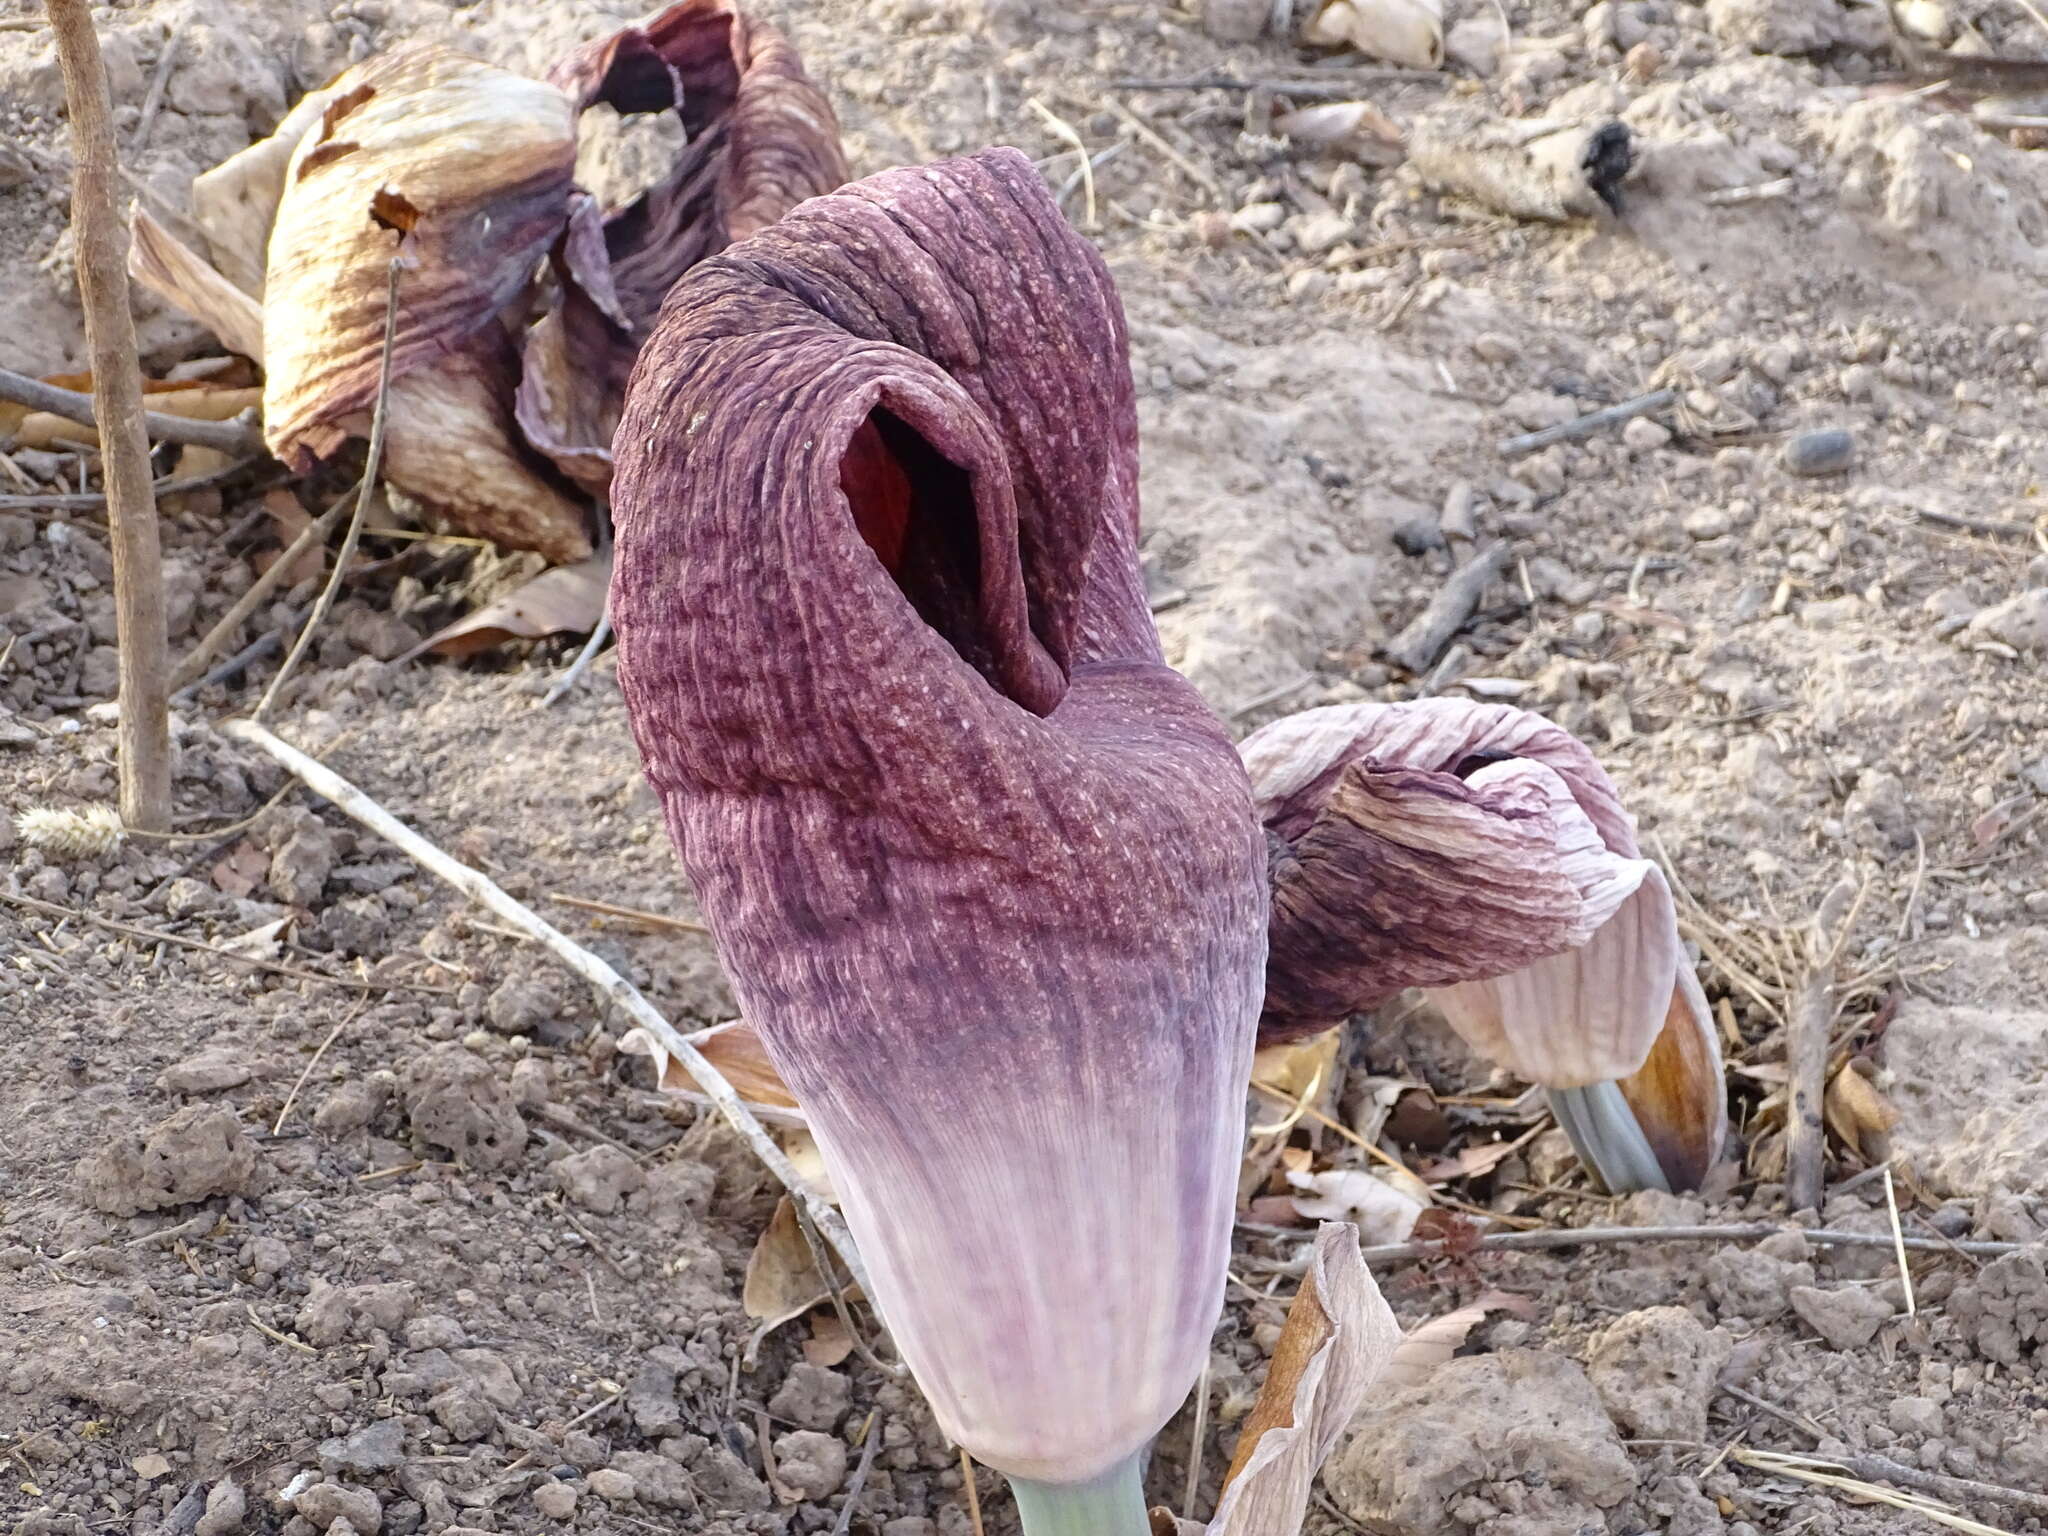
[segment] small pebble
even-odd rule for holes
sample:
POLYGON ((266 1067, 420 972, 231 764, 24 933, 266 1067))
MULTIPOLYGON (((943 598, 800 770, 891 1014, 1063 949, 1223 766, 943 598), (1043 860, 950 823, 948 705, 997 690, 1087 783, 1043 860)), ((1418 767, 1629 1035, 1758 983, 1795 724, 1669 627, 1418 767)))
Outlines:
POLYGON ((1416 557, 1447 546, 1444 534, 1435 520, 1424 516, 1404 521, 1393 529, 1392 538, 1395 545, 1405 556, 1416 557))
POLYGON ((532 1501, 537 1513, 549 1520, 566 1521, 574 1516, 579 1496, 574 1488, 560 1482, 549 1481, 541 1484, 532 1494, 532 1501))
POLYGON ((1855 439, 1849 431, 1842 429, 1824 429, 1798 434, 1786 442, 1781 457, 1782 466, 1790 473, 1802 477, 1817 477, 1840 473, 1851 466, 1856 456, 1855 439))
POLYGON ((637 1495, 637 1486, 634 1479, 627 1473, 611 1468, 601 1468, 591 1472, 586 1479, 587 1485, 593 1493, 611 1503, 631 1502, 637 1495))
POLYGON ((1696 508, 1685 515, 1683 525, 1688 535, 1696 540, 1704 541, 1722 537, 1730 532, 1732 524, 1727 512, 1721 508, 1708 506, 1696 508))
POLYGON ((1668 446, 1674 436, 1668 428, 1646 417, 1636 417, 1629 420, 1622 429, 1621 436, 1625 445, 1631 452, 1640 455, 1668 446))

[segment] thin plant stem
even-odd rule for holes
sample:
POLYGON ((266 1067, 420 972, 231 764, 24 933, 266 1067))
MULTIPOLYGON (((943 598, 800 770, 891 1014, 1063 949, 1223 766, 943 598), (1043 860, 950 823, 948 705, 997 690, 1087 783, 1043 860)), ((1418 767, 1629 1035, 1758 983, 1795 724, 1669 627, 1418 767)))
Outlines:
POLYGON ((356 505, 328 581, 293 646, 249 718, 259 724, 271 708, 331 608, 359 542, 369 503, 374 495, 384 447, 397 312, 398 287, 403 258, 393 256, 388 263, 387 300, 381 362, 366 461, 357 496, 356 505))

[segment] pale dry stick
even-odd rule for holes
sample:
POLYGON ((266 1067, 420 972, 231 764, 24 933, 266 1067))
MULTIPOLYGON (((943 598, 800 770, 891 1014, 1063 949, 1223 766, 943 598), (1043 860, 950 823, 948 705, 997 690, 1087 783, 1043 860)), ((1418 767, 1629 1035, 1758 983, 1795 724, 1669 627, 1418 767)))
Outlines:
POLYGON ((1359 84, 1370 82, 1397 82, 1444 87, 1452 83, 1452 75, 1393 66, 1349 69, 1330 72, 1331 79, 1248 78, 1214 75, 1168 78, 1121 77, 1109 82, 1113 89, 1143 91, 1259 90, 1306 99, 1348 101, 1357 97, 1359 84))
POLYGON ((986 1536, 982 1519, 975 1476, 975 1464, 965 1447, 961 1447, 960 1452, 963 1474, 963 1481, 967 1497, 970 1520, 974 1536, 986 1536))
POLYGON ((280 1134, 305 1084, 326 1053, 347 1026, 361 1011, 360 1007, 336 1024, 323 1040, 293 1085, 273 1125, 271 1133, 273 1137, 280 1134))
POLYGON ((1893 1236, 1896 1262, 1902 1283, 1906 1313, 1909 1318, 1917 1315, 1917 1307, 1911 1274, 1908 1266, 1898 1205, 1896 1199, 1894 1179, 1888 1162, 1883 1167, 1883 1181, 1891 1232, 1893 1236))
POLYGON ((171 677, 169 687, 175 693, 199 680, 210 660, 263 601, 281 584, 302 555, 327 538, 349 502, 346 493, 318 518, 305 527, 282 554, 269 566, 178 664, 171 677))
POLYGON ((1784 1409, 1759 1396, 1731 1383, 1717 1383, 1714 1389, 1788 1425, 1817 1443, 1826 1438, 1825 1432, 1812 1420, 1784 1409))
POLYGON ((278 1343, 305 1353, 316 1355, 320 1352, 314 1345, 286 1334, 263 1322, 256 1312, 253 1304, 244 1304, 248 1320, 260 1333, 278 1343))
POLYGON ((1677 401, 1677 391, 1665 387, 1551 427, 1501 440, 1496 447, 1502 456, 1515 456, 1539 450, 1557 443, 1586 437, 1603 428, 1622 424, 1633 418, 1666 408, 1677 401))
POLYGON ((93 373, 93 406, 99 421, 112 534, 119 679, 118 746, 121 820, 132 829, 163 830, 170 820, 171 782, 165 606, 156 506, 143 419, 141 377, 126 272, 128 236, 115 204, 117 165, 104 62, 86 0, 48 0, 47 9, 63 74, 74 149, 72 212, 77 267, 93 373))
POLYGON ((883 1437, 884 1424, 879 1418, 878 1410, 870 1414, 863 1432, 862 1453, 855 1472, 848 1486, 843 1505, 832 1529, 831 1536, 848 1536, 857 1506, 883 1437))
POLYGON ((1855 1453, 1840 1460, 1840 1464, 1859 1477, 1890 1482, 1953 1500, 1972 1498, 2002 1503, 2034 1516, 2048 1518, 2048 1495, 1997 1484, 1924 1471, 1873 1453, 1855 1453))
POLYGON ((1788 1017, 1786 1055, 1788 1073, 1786 1202, 1788 1210, 1820 1209, 1824 1192, 1826 1074, 1837 1002, 1837 962, 1844 938, 1853 921, 1852 901, 1859 906, 1862 896, 1842 880, 1830 890, 1802 936, 1806 969, 1788 1017))
MULTIPOLYGON (((214 421, 142 410, 139 403, 142 398, 138 382, 137 401, 143 427, 148 436, 159 441, 207 447, 240 458, 263 452, 262 433, 244 420, 214 421)), ((56 386, 11 370, 0 369, 0 399, 35 410, 55 414, 90 428, 96 426, 101 416, 94 395, 56 386)))
POLYGON ((535 939, 593 985, 605 999, 655 1039, 673 1057, 798 1203, 802 1203, 863 1291, 872 1295, 865 1268, 841 1218, 814 1195, 782 1150, 720 1071, 631 984, 603 960, 573 941, 482 874, 457 861, 398 820, 352 784, 252 720, 234 720, 222 727, 224 733, 264 751, 318 794, 404 852, 418 864, 535 939))
MULTIPOLYGON (((1485 1251, 1548 1251, 1590 1246, 1663 1242, 1757 1243, 1784 1231, 1798 1231, 1810 1242, 1823 1246, 1862 1247, 1894 1247, 1890 1233, 1861 1233, 1769 1223, 1748 1223, 1723 1226, 1595 1227, 1482 1234, 1472 1246, 1485 1251)), ((1975 1257, 1998 1257, 2021 1250, 2023 1244, 2001 1241, 1950 1241, 1905 1236, 1899 1240, 1908 1250, 1936 1252, 1949 1250, 1975 1257)), ((1429 1241, 1368 1246, 1361 1251, 1366 1263, 1442 1257, 1446 1250, 1429 1241)))
POLYGON ((1034 96, 1027 99, 1025 106, 1035 113, 1053 134, 1067 144, 1079 156, 1084 196, 1084 228, 1098 227, 1097 203, 1090 152, 1075 128, 1034 96))
POLYGON ((1807 1482, 1922 1516, 1940 1525, 1975 1536, 2014 1536, 2016 1534, 1966 1517, 1923 1495, 1901 1493, 1855 1475, 1839 1475, 1847 1470, 1844 1462, 1740 1448, 1731 1453, 1731 1460, 1754 1469, 1807 1482))
POLYGON ((613 634, 609 612, 607 607, 591 635, 570 665, 549 689, 541 701, 540 707, 548 708, 580 682, 589 669, 603 644, 613 634))
POLYGON ((370 501, 374 495, 384 447, 397 315, 398 285, 403 259, 394 255, 388 262, 386 308, 379 376, 374 404, 370 438, 362 477, 358 485, 354 511, 327 582, 292 647, 249 718, 259 724, 277 698, 333 604, 359 542, 370 501))
POLYGON ((1915 509, 1915 516, 1918 521, 1934 526, 1997 537, 2030 537, 2036 532, 2038 525, 2005 520, 1982 518, 1929 509, 1915 509))
POLYGON ((1137 136, 1168 160, 1172 165, 1213 196, 1221 200, 1225 192, 1216 177, 1175 147, 1140 113, 1126 104, 1112 99, 1104 103, 1113 114, 1120 118, 1137 136))
POLYGON ((564 906, 639 923, 652 928, 708 935, 708 927, 700 923, 557 891, 549 891, 548 899, 564 906))
POLYGON ((146 147, 162 105, 183 37, 184 27, 182 21, 170 28, 161 52, 136 125, 130 140, 131 149, 138 152, 146 147))
POLYGON ((168 944, 212 954, 224 960, 300 980, 365 991, 408 991, 437 996, 450 996, 450 989, 393 981, 374 981, 329 975, 283 963, 240 953, 217 944, 109 919, 78 909, 7 891, 0 891, 0 901, 55 917, 75 919, 111 931, 160 945, 168 944))
POLYGON ((1184 1484, 1181 1514, 1183 1519, 1194 1520, 1203 1467, 1210 1391, 1210 1364, 1206 1359, 1196 1389, 1195 1410, 1187 1475, 1184 1484))
MULTIPOLYGON (((579 1412, 562 1426, 564 1431, 578 1427, 600 1413, 620 1403, 627 1395, 623 1389, 579 1412)), ((507 1474, 518 1471, 534 1458, 535 1453, 528 1451, 504 1468, 507 1474)))

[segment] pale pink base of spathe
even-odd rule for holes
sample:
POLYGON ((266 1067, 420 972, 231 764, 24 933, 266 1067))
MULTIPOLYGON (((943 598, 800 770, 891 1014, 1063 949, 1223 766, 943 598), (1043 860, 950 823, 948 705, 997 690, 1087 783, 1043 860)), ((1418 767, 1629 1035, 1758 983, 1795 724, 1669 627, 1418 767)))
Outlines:
MULTIPOLYGON (((814 1103, 805 1110, 872 1282, 873 1300, 946 1435, 981 1463, 1011 1476, 1049 1483, 1088 1482, 1143 1448, 1178 1410, 1201 1375, 1224 1297, 1251 1051, 1249 1028, 1215 1060, 1213 1023, 1137 1041, 1117 1040, 1082 1072, 1088 1089, 1078 1095, 1071 1055, 1044 1078, 1015 1062, 994 1081, 923 1095, 910 1083, 891 1106, 884 1135, 869 1115, 814 1103), (1210 1060, 1175 1046, 1210 1046, 1210 1060)), ((1247 1021, 1256 1005, 1257 988, 1225 1005, 1247 1021)))

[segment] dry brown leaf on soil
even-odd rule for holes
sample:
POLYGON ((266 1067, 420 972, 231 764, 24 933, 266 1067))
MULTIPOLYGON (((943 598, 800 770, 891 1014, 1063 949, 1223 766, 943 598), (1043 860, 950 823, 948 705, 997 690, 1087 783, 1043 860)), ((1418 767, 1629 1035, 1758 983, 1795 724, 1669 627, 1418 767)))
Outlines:
POLYGON ((829 1299, 830 1289, 817 1268, 816 1258, 798 1220, 792 1200, 784 1194, 749 1257, 741 1300, 748 1316, 765 1325, 770 1332, 829 1299))
POLYGON ((429 652, 457 658, 471 655, 511 639, 537 639, 564 633, 586 633, 595 628, 604 613, 611 563, 608 553, 578 563, 553 567, 497 600, 434 633, 398 660, 406 661, 429 652))
POLYGON ((1881 1162, 1889 1155, 1889 1136, 1899 1120, 1899 1111, 1869 1079, 1857 1070, 1852 1059, 1835 1072, 1824 1094, 1824 1116, 1828 1127, 1841 1142, 1867 1162, 1881 1162))
POLYGON ((139 206, 134 212, 129 267, 133 278, 204 324, 231 350, 261 364, 264 358, 262 303, 176 238, 139 206))
POLYGON ((1252 1080, 1295 1102, 1314 1091, 1309 1107, 1317 1107, 1328 1098, 1334 1085, 1341 1030, 1331 1029, 1304 1039, 1262 1047, 1254 1054, 1252 1080))
POLYGON ((819 1311, 812 1314, 810 1321, 811 1337, 803 1342, 802 1349, 807 1362, 822 1368, 831 1369, 844 1362, 854 1351, 854 1337, 836 1311, 819 1311))
MULTIPOLYGON (((693 1035, 700 1053, 727 1079, 742 1098, 752 1104, 793 1109, 798 1105, 782 1081, 755 1032, 741 1019, 693 1035)), ((660 1087, 666 1092, 699 1092, 695 1081, 674 1058, 665 1056, 660 1087)))
POLYGON ((1504 1310, 1525 1318, 1532 1312, 1527 1299, 1504 1292, 1489 1291, 1472 1304, 1421 1323, 1406 1331, 1374 1385, 1383 1394, 1390 1395, 1417 1384, 1454 1356, 1472 1331, 1493 1311, 1504 1310))
POLYGON ((235 899, 247 898, 262 884, 269 867, 269 857, 252 841, 245 839, 211 867, 210 878, 216 889, 235 899))

